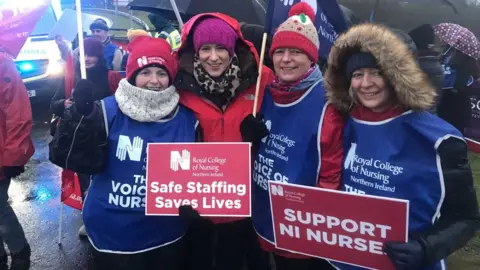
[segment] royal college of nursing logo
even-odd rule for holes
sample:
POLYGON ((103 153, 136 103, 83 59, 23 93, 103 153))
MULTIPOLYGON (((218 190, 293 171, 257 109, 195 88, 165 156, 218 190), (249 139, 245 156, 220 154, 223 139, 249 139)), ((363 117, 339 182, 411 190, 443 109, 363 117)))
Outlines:
POLYGON ((148 60, 147 60, 146 56, 142 56, 144 57, 141 57, 137 59, 138 67, 140 67, 140 68, 148 64, 148 60))
MULTIPOLYGON (((271 120, 267 120, 266 122, 265 120, 265 125, 269 132, 271 131, 271 129, 272 125, 271 120)), ((268 135, 266 136, 260 140, 262 141, 260 142, 266 143, 266 141, 268 137, 268 135)))
MULTIPOLYGON (((359 156, 357 152, 357 143, 352 143, 346 155, 344 163, 344 170, 352 172, 349 177, 349 181, 350 181, 364 187, 377 189, 382 191, 395 192, 396 189, 394 180, 392 183, 392 178, 400 175, 404 173, 404 168, 399 164, 394 163, 394 159, 388 157, 382 156, 382 152, 370 157, 359 156)), ((345 184, 347 192, 350 187, 345 184)), ((360 191, 365 192, 365 189, 360 191)))
POLYGON ((283 187, 281 186, 275 185, 271 185, 271 191, 272 195, 277 196, 284 196, 284 194, 283 187))
POLYGON ((171 151, 170 158, 170 168, 174 171, 178 171, 179 167, 183 170, 190 170, 190 159, 191 155, 189 151, 187 150, 183 150, 181 156, 179 151, 171 151))
POLYGON ((128 153, 128 155, 130 160, 139 162, 141 160, 143 149, 144 140, 137 136, 133 138, 133 144, 131 141, 129 137, 124 135, 120 135, 118 141, 116 153, 116 157, 121 161, 125 160, 128 153))
POLYGON ((351 146, 346 156, 344 165, 344 169, 348 169, 352 170, 353 167, 355 163, 355 159, 356 153, 357 144, 355 143, 351 143, 351 146))

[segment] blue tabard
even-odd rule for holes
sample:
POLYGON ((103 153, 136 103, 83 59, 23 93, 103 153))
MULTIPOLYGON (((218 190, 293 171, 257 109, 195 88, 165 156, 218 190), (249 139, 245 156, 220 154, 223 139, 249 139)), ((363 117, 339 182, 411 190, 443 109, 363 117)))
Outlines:
POLYGON ((269 136, 263 139, 259 145, 259 149, 254 159, 252 191, 252 218, 255 229, 259 236, 272 243, 274 242, 273 228, 268 188, 268 180, 311 186, 317 186, 320 167, 320 133, 325 104, 323 81, 320 80, 315 84, 298 100, 289 104, 275 104, 269 89, 266 89, 261 109, 264 115, 264 121, 270 132, 269 136))
MULTIPOLYGON (((344 147, 345 155, 342 174, 342 190, 349 192, 409 200, 409 235, 414 236, 427 231, 438 218, 445 194, 442 172, 440 166, 437 162, 437 146, 451 135, 463 139, 462 135, 454 127, 437 117, 427 112, 416 112, 408 111, 398 117, 379 122, 368 122, 349 118, 344 129, 344 147)), ((446 261, 442 260, 424 269, 433 270, 445 269, 446 261)), ((342 264, 334 263, 339 269, 365 269, 363 268, 342 264)))
POLYGON ((109 153, 105 170, 100 174, 94 175, 83 209, 83 218, 90 242, 98 251, 107 252, 138 253, 166 245, 181 238, 186 231, 186 227, 179 217, 145 216, 146 172, 146 149, 148 143, 157 142, 195 142, 195 128, 197 121, 193 113, 181 106, 171 119, 157 122, 139 122, 130 118, 121 112, 113 95, 102 100, 108 134, 107 144, 109 153))
POLYGON ((109 42, 108 44, 104 46, 104 57, 107 64, 108 69, 113 70, 113 61, 115 53, 116 50, 120 48, 112 42, 109 42))

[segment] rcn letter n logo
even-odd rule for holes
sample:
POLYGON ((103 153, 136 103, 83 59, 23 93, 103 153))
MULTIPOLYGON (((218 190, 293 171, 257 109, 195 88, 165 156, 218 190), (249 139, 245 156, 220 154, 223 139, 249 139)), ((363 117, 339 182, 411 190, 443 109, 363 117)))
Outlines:
POLYGON ((272 195, 280 196, 284 196, 283 187, 281 186, 275 185, 271 185, 271 191, 272 195))
POLYGON ((139 137, 134 137, 133 142, 134 143, 131 142, 129 137, 124 135, 120 135, 118 141, 117 149, 116 154, 117 158, 121 161, 123 161, 126 159, 127 153, 131 161, 141 161, 142 152, 143 148, 143 140, 139 137))
POLYGON ((186 150, 183 150, 181 156, 179 151, 171 151, 170 168, 174 171, 178 171, 179 167, 179 165, 182 170, 189 170, 190 168, 190 152, 186 150))

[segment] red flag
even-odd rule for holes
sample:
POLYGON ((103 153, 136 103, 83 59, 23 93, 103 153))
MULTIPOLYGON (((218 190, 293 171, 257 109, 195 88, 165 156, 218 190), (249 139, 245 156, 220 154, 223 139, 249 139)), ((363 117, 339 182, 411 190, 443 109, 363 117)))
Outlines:
MULTIPOLYGON (((69 170, 63 169, 62 172, 62 180, 61 201, 67 205, 78 210, 82 210, 82 197, 78 175, 74 172, 69 170)), ((68 98, 71 96, 72 89, 74 86, 75 74, 75 70, 73 56, 70 51, 67 56, 65 70, 65 97, 68 98)))
POLYGON ((37 22, 42 18, 50 4, 51 0, 37 0, 33 1, 17 0, 0 0, 0 47, 14 58, 16 58, 28 37, 33 30, 37 22))
POLYGON ((65 204, 75 209, 82 210, 82 204, 83 206, 80 184, 78 176, 75 172, 68 170, 63 169, 61 178, 62 180, 61 201, 65 204))

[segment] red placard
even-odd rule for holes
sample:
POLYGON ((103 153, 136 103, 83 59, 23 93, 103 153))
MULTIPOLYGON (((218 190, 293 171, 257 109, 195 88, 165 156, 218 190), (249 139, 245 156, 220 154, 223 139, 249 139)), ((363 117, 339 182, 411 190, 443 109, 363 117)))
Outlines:
POLYGON ((269 181, 269 186, 275 238, 277 248, 314 257, 318 257, 353 265, 382 270, 395 269, 390 260, 383 252, 383 243, 390 241, 406 242, 408 238, 408 213, 409 205, 408 201, 349 193, 310 187, 274 182, 269 181))
POLYGON ((147 182, 146 205, 146 215, 178 215, 178 207, 185 204, 189 204, 203 216, 225 216, 246 217, 251 216, 251 156, 249 143, 170 143, 166 144, 156 143, 147 145, 147 182))

